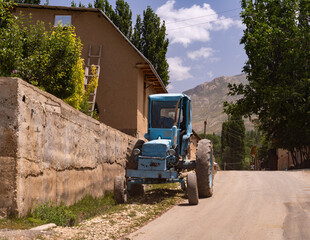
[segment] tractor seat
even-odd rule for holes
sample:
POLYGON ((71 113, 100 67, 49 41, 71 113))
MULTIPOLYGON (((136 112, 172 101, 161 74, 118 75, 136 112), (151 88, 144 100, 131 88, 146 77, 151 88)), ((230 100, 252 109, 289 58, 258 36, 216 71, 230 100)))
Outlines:
POLYGON ((160 120, 160 127, 163 128, 172 128, 173 124, 174 124, 174 120, 172 118, 162 117, 160 120))

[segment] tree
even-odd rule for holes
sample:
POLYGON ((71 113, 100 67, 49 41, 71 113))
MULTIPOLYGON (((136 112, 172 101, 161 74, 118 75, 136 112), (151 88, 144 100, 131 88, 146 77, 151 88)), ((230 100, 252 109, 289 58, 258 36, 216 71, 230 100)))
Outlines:
MULTIPOLYGON (((212 140, 211 141, 213 145, 213 152, 215 159, 218 164, 222 164, 221 157, 221 137, 214 134, 206 134, 206 139, 212 140)), ((202 133, 198 135, 203 139, 204 138, 204 134, 202 133)))
MULTIPOLYGON (((267 140, 273 142, 273 147, 289 149, 292 153, 296 150, 303 152, 309 149, 310 141, 310 46, 310 30, 309 26, 310 8, 309 0, 254 0, 242 0, 242 6, 243 10, 241 16, 246 27, 241 41, 249 58, 242 70, 247 73, 249 85, 230 85, 230 95, 242 95, 243 97, 233 104, 225 103, 225 111, 228 113, 236 113, 245 116, 250 117, 255 114, 258 118, 259 128, 265 135, 267 140)), ((310 157, 308 153, 308 162, 310 157)))
POLYGON ((227 121, 223 122, 222 127, 221 142, 222 162, 227 164, 227 169, 241 169, 244 164, 245 156, 245 127, 244 122, 240 116, 236 115, 230 115, 227 121))
POLYGON ((167 62, 166 55, 168 49, 169 41, 166 37, 166 32, 165 21, 162 25, 159 18, 150 7, 146 7, 148 8, 143 12, 143 23, 138 15, 137 19, 132 39, 131 40, 138 50, 140 50, 144 55, 152 64, 161 78, 166 87, 169 83, 169 74, 168 70, 169 66, 167 62))
POLYGON ((136 23, 133 31, 133 35, 132 36, 131 41, 136 48, 141 51, 142 51, 143 47, 142 38, 142 25, 141 16, 139 15, 137 15, 136 23))
POLYGON ((112 7, 109 3, 108 0, 95 0, 94 3, 94 7, 96 8, 100 8, 105 14, 105 15, 113 21, 114 16, 115 12, 114 12, 112 7))
POLYGON ((40 4, 41 1, 39 0, 14 0, 15 3, 19 3, 32 4, 40 4))
POLYGON ((116 3, 116 5, 112 19, 113 22, 125 36, 129 39, 131 38, 132 32, 132 11, 131 11, 128 3, 123 0, 117 0, 116 3))
MULTIPOLYGON (((76 2, 72 0, 71 3, 71 7, 77 7, 85 8, 87 6, 83 5, 80 1, 78 5, 78 7, 77 4, 75 3, 76 2)), ((89 5, 90 5, 90 4, 89 3, 89 5)))

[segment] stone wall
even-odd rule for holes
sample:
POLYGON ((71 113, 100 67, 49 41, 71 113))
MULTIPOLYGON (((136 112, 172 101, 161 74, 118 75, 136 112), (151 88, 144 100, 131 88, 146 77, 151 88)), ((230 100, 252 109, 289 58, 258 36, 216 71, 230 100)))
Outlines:
POLYGON ((88 194, 98 197, 104 195, 105 191, 113 189, 114 176, 123 174, 129 153, 136 139, 101 123, 83 114, 57 98, 19 79, 7 78, 0 78, 0 205, 0 215, 12 214, 25 215, 33 205, 47 201, 51 201, 58 204, 62 202, 71 204, 88 194))

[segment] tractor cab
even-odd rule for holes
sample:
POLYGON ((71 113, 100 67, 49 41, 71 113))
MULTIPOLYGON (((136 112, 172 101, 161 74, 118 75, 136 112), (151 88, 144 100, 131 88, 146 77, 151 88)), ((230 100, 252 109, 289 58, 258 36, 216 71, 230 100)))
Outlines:
POLYGON ((187 151, 189 144, 189 139, 192 134, 191 115, 191 100, 187 95, 183 94, 158 94, 149 96, 148 111, 148 131, 145 135, 145 139, 149 140, 148 144, 152 144, 152 141, 156 140, 156 142, 161 141, 166 143, 167 148, 176 150, 176 158, 181 156, 184 158, 186 157, 187 151))

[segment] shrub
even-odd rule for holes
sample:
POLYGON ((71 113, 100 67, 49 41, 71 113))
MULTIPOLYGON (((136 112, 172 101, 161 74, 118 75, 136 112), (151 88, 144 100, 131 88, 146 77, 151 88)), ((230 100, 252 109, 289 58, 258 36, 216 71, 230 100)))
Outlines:
POLYGON ((72 226, 76 223, 77 216, 63 204, 62 204, 58 206, 54 206, 50 203, 46 203, 35 207, 35 208, 32 214, 33 218, 42 220, 46 223, 54 223, 59 226, 72 226))
POLYGON ((13 17, 10 13, 12 7, 12 3, 5 3, 0 0, 0 63, 0 76, 11 77, 19 77, 35 86, 60 98, 75 108, 91 116, 89 100, 90 95, 98 85, 98 77, 96 73, 96 68, 92 66, 92 75, 94 75, 90 82, 88 87, 84 90, 84 65, 81 57, 82 45, 80 40, 76 35, 74 26, 59 26, 55 27, 50 25, 47 29, 44 23, 39 21, 33 24, 31 20, 31 16, 27 18, 21 14, 17 17, 13 17))

